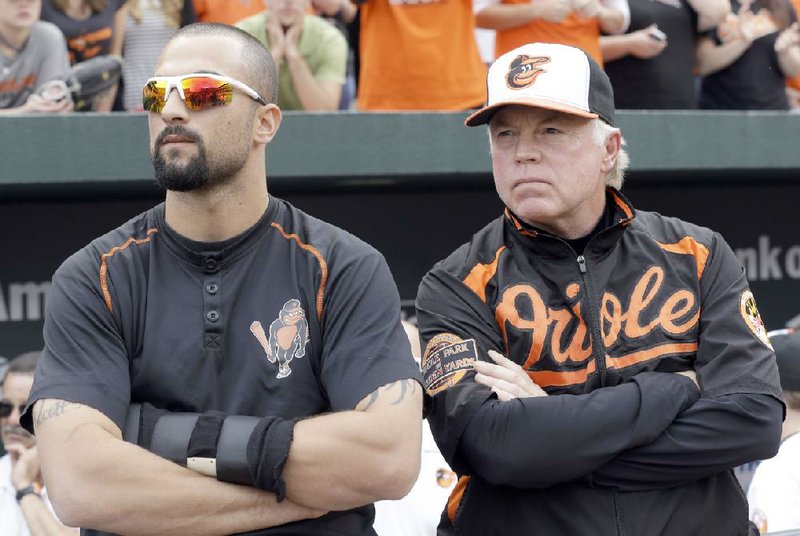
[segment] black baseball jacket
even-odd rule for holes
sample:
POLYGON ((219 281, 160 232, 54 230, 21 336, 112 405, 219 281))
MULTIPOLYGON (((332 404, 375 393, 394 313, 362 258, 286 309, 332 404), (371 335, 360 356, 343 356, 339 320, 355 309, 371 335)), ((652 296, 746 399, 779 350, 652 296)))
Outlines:
POLYGON ((432 408, 428 418, 439 447, 460 478, 442 517, 439 534, 490 535, 495 534, 638 535, 661 534, 748 534, 747 503, 731 469, 744 462, 773 456, 778 447, 783 408, 774 356, 740 263, 718 233, 679 220, 635 210, 617 190, 608 190, 606 212, 612 224, 594 235, 580 256, 563 240, 525 225, 508 210, 425 275, 416 303, 424 353, 422 369, 432 408), (474 382, 473 359, 488 360, 492 348, 520 364, 550 396, 500 402, 487 387, 474 382), (700 389, 690 380, 674 371, 695 370, 700 389))

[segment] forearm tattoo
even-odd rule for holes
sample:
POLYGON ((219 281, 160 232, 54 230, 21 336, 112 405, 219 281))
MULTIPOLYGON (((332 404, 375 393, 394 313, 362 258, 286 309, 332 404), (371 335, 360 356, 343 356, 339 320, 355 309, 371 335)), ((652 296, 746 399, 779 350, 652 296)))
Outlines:
POLYGON ((368 395, 367 403, 364 410, 369 409, 378 399, 383 394, 395 396, 395 399, 389 404, 396 405, 400 403, 409 396, 413 395, 417 387, 417 381, 410 379, 403 379, 383 386, 377 389, 368 395))
POLYGON ((45 402, 40 406, 38 410, 34 410, 34 424, 37 426, 46 420, 63 415, 70 410, 81 406, 81 404, 61 400, 57 400, 52 402, 45 402))

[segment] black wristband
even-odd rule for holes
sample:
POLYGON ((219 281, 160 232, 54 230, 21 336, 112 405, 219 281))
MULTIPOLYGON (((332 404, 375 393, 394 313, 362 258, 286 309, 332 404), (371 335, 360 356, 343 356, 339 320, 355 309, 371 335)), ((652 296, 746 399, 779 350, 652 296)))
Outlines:
POLYGON ((197 420, 191 435, 186 455, 187 458, 199 457, 206 458, 217 458, 217 444, 223 425, 225 418, 225 414, 215 411, 211 411, 201 414, 197 420))
POLYGON ((142 403, 138 408, 139 421, 138 424, 138 433, 136 437, 136 443, 145 449, 150 450, 152 438, 158 420, 163 416, 168 414, 168 411, 156 407, 148 403, 142 403))
POLYGON ((20 489, 16 491, 16 502, 20 502, 22 498, 28 495, 36 495, 37 497, 41 496, 37 492, 33 485, 34 484, 29 484, 29 485, 20 489))
POLYGON ((289 454, 296 419, 289 420, 271 416, 262 418, 254 429, 248 441, 247 448, 247 461, 253 486, 257 488, 275 492, 277 500, 279 503, 285 498, 286 490, 285 482, 282 478, 282 473, 289 454))

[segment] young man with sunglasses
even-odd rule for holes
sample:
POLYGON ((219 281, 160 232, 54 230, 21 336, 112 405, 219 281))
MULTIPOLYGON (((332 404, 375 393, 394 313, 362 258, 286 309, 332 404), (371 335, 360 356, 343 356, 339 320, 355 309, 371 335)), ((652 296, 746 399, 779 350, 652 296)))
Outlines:
POLYGON ((351 235, 307 215, 267 192, 264 149, 278 131, 282 113, 274 103, 277 91, 276 68, 267 50, 244 31, 220 24, 194 24, 183 29, 168 44, 144 93, 156 179, 166 190, 166 201, 95 241, 66 261, 54 275, 45 324, 46 344, 23 423, 35 429, 55 509, 67 523, 108 533, 131 534, 334 534, 374 534, 372 501, 405 496, 419 472, 422 400, 419 372, 400 322, 399 296, 383 257, 351 235))
POLYGON ((0 384, 2 393, 0 404, 0 438, 7 452, 0 460, 0 533, 4 536, 41 536, 76 535, 78 530, 63 526, 53 513, 42 478, 35 438, 20 426, 20 416, 25 407, 32 384, 35 367, 40 355, 39 351, 23 353, 11 361, 0 384))

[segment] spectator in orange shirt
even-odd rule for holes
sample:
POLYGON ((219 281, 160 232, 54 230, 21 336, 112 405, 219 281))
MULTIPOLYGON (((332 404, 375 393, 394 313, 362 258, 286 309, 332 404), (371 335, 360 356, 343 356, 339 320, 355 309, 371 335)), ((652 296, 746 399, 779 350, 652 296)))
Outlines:
POLYGON ((490 0, 490 5, 476 11, 476 22, 478 27, 496 30, 496 45, 495 52, 497 57, 511 50, 531 42, 548 42, 568 45, 583 49, 602 66, 603 59, 600 47, 600 34, 616 34, 626 32, 630 19, 628 0, 490 0))
POLYGON ((367 0, 361 5, 360 42, 360 66, 357 107, 366 111, 465 110, 481 105, 484 99, 486 67, 481 60, 474 35, 475 26, 471 0, 367 0))
POLYGON ((205 22, 218 22, 232 25, 242 19, 256 14, 263 10, 264 6, 262 0, 193 0, 194 6, 198 21, 205 22))

